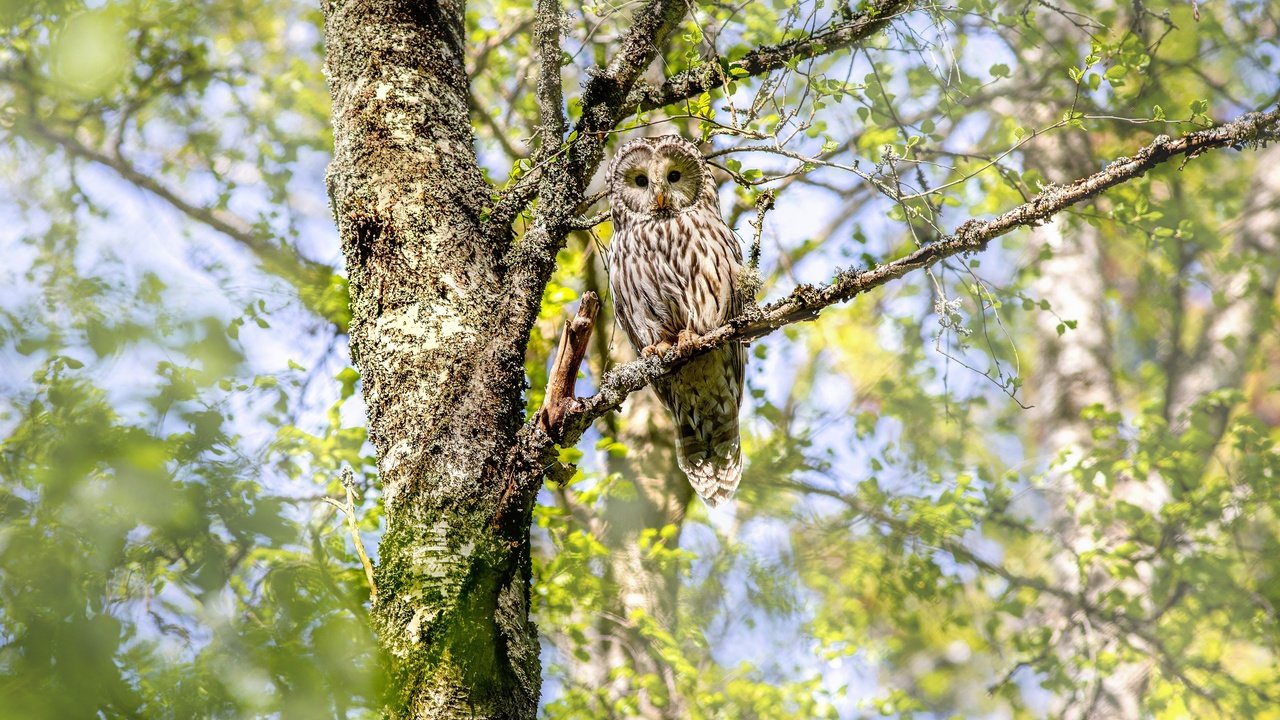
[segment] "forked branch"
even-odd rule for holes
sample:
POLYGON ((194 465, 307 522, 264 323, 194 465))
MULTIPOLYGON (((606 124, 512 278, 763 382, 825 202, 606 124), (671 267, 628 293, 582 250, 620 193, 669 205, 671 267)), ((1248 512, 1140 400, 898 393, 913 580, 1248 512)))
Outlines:
MULTIPOLYGON (((625 102, 638 77, 646 70, 664 46, 667 37, 683 16, 688 6, 676 0, 650 0, 634 14, 630 27, 607 66, 593 69, 581 95, 581 114, 573 128, 577 139, 571 150, 553 158, 546 151, 540 154, 542 167, 536 168, 505 192, 493 207, 487 223, 493 232, 505 234, 515 218, 535 196, 540 197, 542 221, 552 229, 553 240, 562 237, 561 226, 571 216, 595 170, 603 158, 606 136, 625 115, 625 102), (539 180, 549 169, 556 177, 547 184, 539 180)), ((558 103, 560 92, 559 75, 558 52, 553 64, 549 38, 558 37, 560 21, 557 0, 540 0, 536 23, 540 58, 542 65, 538 95, 543 133, 549 125, 563 133, 564 117, 558 103)), ((542 138, 546 148, 559 148, 561 137, 542 138)))

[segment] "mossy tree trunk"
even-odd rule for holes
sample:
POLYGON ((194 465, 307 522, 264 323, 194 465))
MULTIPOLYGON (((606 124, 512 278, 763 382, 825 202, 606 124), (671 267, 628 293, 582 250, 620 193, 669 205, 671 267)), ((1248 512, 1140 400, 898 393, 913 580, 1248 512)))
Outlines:
MULTIPOLYGON (((326 68, 333 100, 334 156, 327 180, 350 280, 352 311, 350 341, 354 360, 362 375, 369 429, 384 487, 386 524, 376 576, 379 596, 372 615, 391 668, 390 717, 532 718, 541 683, 536 632, 529 617, 531 504, 555 445, 535 426, 523 425, 524 354, 545 286, 587 182, 602 158, 605 133, 621 119, 627 95, 685 9, 671 0, 653 0, 634 13, 631 29, 612 61, 586 86, 576 152, 543 170, 535 225, 515 240, 510 222, 533 196, 521 189, 494 205, 473 149, 465 65, 464 4, 459 0, 407 4, 389 0, 325 1, 326 68)), ((559 10, 546 0, 539 7, 538 38, 545 77, 539 88, 547 150, 556 149, 567 131, 559 94, 559 10)))
POLYGON ((523 418, 524 352, 528 328, 511 322, 503 310, 509 302, 498 250, 506 238, 487 236, 480 217, 490 194, 474 156, 463 56, 463 8, 460 2, 418 3, 333 1, 326 6, 327 69, 333 100, 335 156, 327 179, 350 279, 352 303, 351 349, 362 376, 370 432, 384 485, 386 522, 376 577, 380 598, 372 613, 392 670, 394 695, 388 698, 390 716, 524 718, 535 715, 540 681, 537 638, 528 616, 530 566, 527 511, 498 518, 501 499, 517 472, 507 461, 523 418))

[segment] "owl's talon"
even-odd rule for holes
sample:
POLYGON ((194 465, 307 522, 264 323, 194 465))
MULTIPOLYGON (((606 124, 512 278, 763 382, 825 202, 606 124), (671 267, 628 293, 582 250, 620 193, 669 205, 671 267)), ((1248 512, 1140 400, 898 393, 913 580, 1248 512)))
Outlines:
POLYGON ((683 346, 695 342, 700 339, 700 335, 687 328, 680 331, 677 336, 677 346, 683 346))
POLYGON ((677 356, 684 357, 692 353, 694 343, 702 337, 700 335, 686 328, 678 333, 676 346, 677 356))
POLYGON ((671 342, 663 341, 644 347, 641 351, 641 356, 646 358, 655 355, 660 356, 665 354, 672 346, 671 342))

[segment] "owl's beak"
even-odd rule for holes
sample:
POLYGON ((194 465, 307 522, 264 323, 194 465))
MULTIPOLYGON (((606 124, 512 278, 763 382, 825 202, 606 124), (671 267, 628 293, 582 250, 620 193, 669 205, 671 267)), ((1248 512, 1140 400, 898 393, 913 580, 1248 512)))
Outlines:
POLYGON ((656 194, 654 204, 656 209, 662 210, 666 209, 667 201, 667 194, 659 190, 656 194))

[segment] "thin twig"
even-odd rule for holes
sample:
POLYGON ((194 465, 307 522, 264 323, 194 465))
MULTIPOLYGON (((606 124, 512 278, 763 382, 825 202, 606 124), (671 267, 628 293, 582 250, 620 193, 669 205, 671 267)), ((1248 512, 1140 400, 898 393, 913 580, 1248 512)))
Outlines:
POLYGON ((360 536, 355 507, 355 485, 352 471, 350 467, 344 467, 342 477, 346 499, 345 504, 324 496, 322 500, 337 509, 345 515, 348 528, 358 556, 362 563, 370 590, 370 603, 376 605, 378 596, 372 564, 364 549, 362 540, 360 536))

